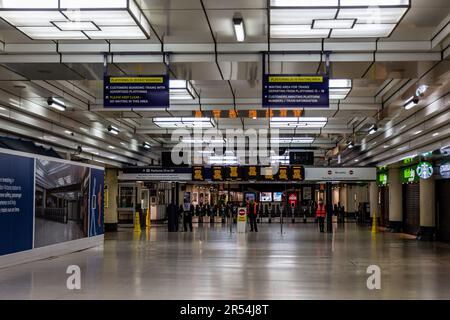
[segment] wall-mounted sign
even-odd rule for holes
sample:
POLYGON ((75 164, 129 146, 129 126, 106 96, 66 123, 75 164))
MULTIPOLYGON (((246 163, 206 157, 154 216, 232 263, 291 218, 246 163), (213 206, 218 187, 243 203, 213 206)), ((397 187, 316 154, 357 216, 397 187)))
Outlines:
POLYGON ((224 167, 225 180, 230 181, 241 181, 242 179, 242 170, 240 166, 239 166, 233 165, 235 166, 230 166, 224 167))
POLYGON ((215 166, 211 168, 212 173, 211 178, 212 181, 216 181, 220 182, 225 181, 224 176, 223 167, 219 166, 215 166))
POLYGON ((279 181, 289 181, 290 179, 289 169, 291 169, 287 166, 280 166, 277 173, 276 178, 279 181))
POLYGON ((292 165, 296 164, 297 165, 314 165, 314 152, 309 152, 311 151, 305 152, 298 152, 293 151, 289 152, 289 163, 292 165))
POLYGON ((169 79, 167 75, 159 75, 155 76, 119 76, 104 76, 104 108, 169 108, 169 79))
POLYGON ((416 167, 414 166, 410 167, 408 167, 402 168, 401 173, 401 182, 404 183, 410 183, 417 182, 419 181, 419 177, 416 173, 416 167))
POLYGON ((419 163, 416 169, 416 172, 419 177, 423 179, 429 179, 433 174, 433 166, 428 162, 423 162, 419 163))
POLYGON ((377 178, 377 182, 379 186, 386 186, 387 184, 387 182, 388 178, 387 173, 378 173, 377 178))
POLYGON ((263 107, 268 108, 305 107, 320 107, 325 108, 329 107, 329 80, 327 76, 307 75, 286 75, 279 74, 275 75, 263 75, 263 95, 262 99, 263 103, 263 107))
POLYGON ((441 177, 444 178, 449 179, 450 177, 450 162, 446 162, 448 163, 444 163, 439 167, 441 177))
POLYGON ((295 165, 291 167, 291 180, 294 181, 303 181, 305 176, 305 170, 303 166, 295 165))
POLYGON ((376 173, 376 167, 343 167, 339 168, 327 167, 317 167, 315 168, 306 168, 305 173, 305 180, 310 181, 376 181, 377 178, 376 173))
POLYGON ((194 166, 192 169, 192 181, 205 181, 205 177, 204 168, 203 166, 194 166))
POLYGON ((255 180, 259 179, 259 172, 260 168, 257 166, 245 166, 247 167, 243 167, 244 173, 246 180, 255 180))

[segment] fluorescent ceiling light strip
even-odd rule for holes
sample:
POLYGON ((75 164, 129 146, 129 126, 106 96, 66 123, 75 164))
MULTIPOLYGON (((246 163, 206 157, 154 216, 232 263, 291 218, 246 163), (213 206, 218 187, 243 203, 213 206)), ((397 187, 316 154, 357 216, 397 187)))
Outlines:
POLYGON ((53 23, 55 26, 63 31, 86 31, 99 30, 99 29, 96 25, 91 22, 73 21, 54 21, 53 23))
POLYGON ((337 7, 340 1, 336 0, 313 0, 315 1, 307 0, 271 0, 270 5, 274 7, 337 7))
POLYGON ((314 20, 314 22, 312 26, 313 29, 351 29, 355 23, 357 19, 323 19, 325 20, 317 19, 319 20, 314 20))
POLYGON ((340 0, 340 6, 342 7, 363 6, 369 6, 367 7, 374 6, 409 6, 409 4, 410 0, 340 0))
POLYGON ((185 80, 179 80, 173 79, 175 80, 169 80, 169 88, 172 89, 187 89, 187 81, 185 80))
POLYGON ((244 23, 242 18, 234 18, 233 21, 234 28, 236 39, 238 42, 242 42, 245 40, 245 36, 244 23))
POLYGON ((270 16, 271 24, 276 25, 307 25, 311 26, 314 19, 334 19, 337 12, 337 8, 325 9, 316 10, 318 9, 270 9, 270 16))
MULTIPOLYGON (((90 0, 60 0, 60 8, 69 9, 95 9, 116 8, 120 8, 127 9, 127 0, 94 0, 96 1, 90 0)), ((42 0, 37 0, 40 1, 42 0)))
POLYGON ((2 0, 0 3, 0 8, 9 9, 16 9, 14 8, 21 9, 28 9, 26 8, 35 9, 39 9, 43 8, 48 9, 57 9, 58 7, 58 0, 2 0))
POLYGON ((329 81, 329 85, 330 89, 333 88, 351 88, 352 86, 352 80, 350 79, 330 79, 329 81))
POLYGON ((273 25, 273 23, 270 27, 270 31, 271 37, 276 38, 323 38, 328 37, 330 30, 324 29, 311 29, 311 25, 273 25))
POLYGON ((396 25, 397 24, 357 24, 351 29, 333 29, 331 33, 331 37, 337 38, 354 37, 385 37, 389 36, 389 35, 396 25))

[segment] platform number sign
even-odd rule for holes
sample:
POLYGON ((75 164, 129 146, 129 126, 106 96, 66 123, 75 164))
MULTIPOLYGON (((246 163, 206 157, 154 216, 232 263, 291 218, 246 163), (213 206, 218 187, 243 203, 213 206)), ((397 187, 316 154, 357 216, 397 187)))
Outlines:
POLYGON ((417 166, 416 171, 417 174, 420 178, 425 179, 429 179, 433 174, 433 166, 428 162, 422 162, 417 166))

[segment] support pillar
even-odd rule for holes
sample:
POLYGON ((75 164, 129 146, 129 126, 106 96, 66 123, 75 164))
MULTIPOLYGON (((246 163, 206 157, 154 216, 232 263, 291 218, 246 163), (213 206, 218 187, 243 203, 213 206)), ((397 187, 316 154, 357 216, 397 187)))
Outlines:
POLYGON ((435 229, 435 182, 433 177, 427 179, 420 179, 420 227, 417 239, 422 240, 429 241, 434 239, 435 229))
POLYGON ((370 210, 371 224, 373 221, 373 216, 375 215, 377 219, 378 224, 380 215, 378 205, 378 187, 376 182, 370 182, 369 187, 369 196, 370 210))
POLYGON ((391 168, 388 173, 389 195, 389 229, 394 232, 400 232, 402 228, 403 219, 402 192, 402 186, 400 178, 400 169, 396 168, 391 168))
POLYGON ((326 213, 327 231, 328 233, 332 233, 332 216, 333 212, 332 195, 332 184, 331 182, 327 182, 326 185, 326 213))
POLYGON ((118 221, 117 198, 118 200, 118 173, 116 169, 106 169, 105 172, 106 199, 105 204, 105 210, 104 208, 105 216, 104 215, 105 223, 105 231, 109 232, 113 232, 117 231, 118 221))

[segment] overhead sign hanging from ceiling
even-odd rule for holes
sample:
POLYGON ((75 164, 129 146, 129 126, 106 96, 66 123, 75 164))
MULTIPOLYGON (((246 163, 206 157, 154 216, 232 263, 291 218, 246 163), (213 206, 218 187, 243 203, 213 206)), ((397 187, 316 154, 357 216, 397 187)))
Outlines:
POLYGON ((104 77, 104 108, 130 108, 134 109, 143 108, 169 108, 169 77, 166 75, 158 75, 156 76, 125 76, 127 77, 107 76, 104 77))
POLYGON ((316 167, 314 168, 306 168, 305 173, 305 180, 312 181, 376 181, 377 177, 376 167, 343 167, 339 168, 327 167, 316 167))
POLYGON ((303 108, 329 108, 329 80, 328 76, 322 75, 281 75, 265 74, 263 77, 263 95, 262 99, 264 108, 284 108, 288 107, 303 108))

